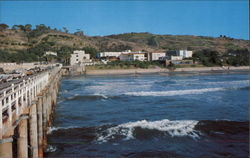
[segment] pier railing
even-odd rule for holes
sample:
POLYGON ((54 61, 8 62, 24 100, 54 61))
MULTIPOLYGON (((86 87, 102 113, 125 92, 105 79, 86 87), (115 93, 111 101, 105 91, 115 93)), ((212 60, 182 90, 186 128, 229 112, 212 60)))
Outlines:
POLYGON ((5 133, 9 131, 12 126, 18 121, 20 116, 24 113, 24 111, 28 106, 32 105, 32 103, 36 98, 37 95, 42 92, 42 91, 49 83, 51 78, 55 77, 60 70, 62 68, 59 66, 57 67, 51 67, 50 69, 40 73, 34 75, 28 78, 22 79, 17 82, 11 84, 6 88, 0 90, 0 139, 2 139, 5 133))

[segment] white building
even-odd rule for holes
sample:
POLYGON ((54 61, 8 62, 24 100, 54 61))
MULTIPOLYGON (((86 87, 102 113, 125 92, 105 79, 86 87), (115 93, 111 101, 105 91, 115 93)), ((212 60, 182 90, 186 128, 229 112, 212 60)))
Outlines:
POLYGON ((171 56, 167 59, 172 60, 183 60, 183 56, 171 56))
POLYGON ((167 55, 168 53, 168 56, 182 56, 183 58, 187 58, 192 57, 193 53, 192 51, 184 50, 177 50, 173 51, 168 51, 167 55))
POLYGON ((137 61, 135 60, 141 61, 145 61, 145 53, 141 53, 137 52, 139 53, 129 53, 121 54, 120 56, 120 60, 123 61, 137 61))
POLYGON ((71 54, 70 62, 70 66, 71 65, 86 63, 91 62, 90 58, 90 54, 85 54, 85 51, 83 50, 76 50, 72 53, 74 54, 71 54))
POLYGON ((148 59, 146 60, 150 61, 154 61, 159 60, 167 55, 165 54, 167 53, 159 52, 154 52, 150 53, 147 53, 147 55, 148 59))
POLYGON ((123 53, 121 52, 100 52, 98 53, 97 54, 97 58, 106 57, 118 57, 123 53))
POLYGON ((117 58, 122 54, 127 54, 131 52, 130 50, 126 50, 128 51, 114 52, 101 52, 97 53, 97 58, 106 57, 117 57, 117 58))
POLYGON ((192 51, 184 50, 178 50, 176 55, 179 56, 183 56, 183 58, 187 58, 192 57, 193 53, 192 51))
POLYGON ((46 54, 44 55, 52 55, 57 56, 57 52, 48 51, 44 53, 46 54))

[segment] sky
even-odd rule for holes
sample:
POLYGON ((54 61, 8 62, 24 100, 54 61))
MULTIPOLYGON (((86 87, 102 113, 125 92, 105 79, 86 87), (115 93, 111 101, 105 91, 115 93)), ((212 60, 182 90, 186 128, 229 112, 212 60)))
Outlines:
POLYGON ((83 30, 85 34, 90 36, 115 34, 131 32, 148 32, 156 34, 189 35, 194 35, 218 37, 218 36, 223 35, 239 39, 249 39, 249 7, 248 0, 161 0, 157 1, 149 0, 116 0, 111 1, 103 0, 95 0, 90 1, 84 0, 68 1, 64 0, 62 1, 58 0, 34 1, 29 0, 25 1, 16 0, 12 1, 0 0, 0 23, 4 23, 11 26, 15 24, 31 24, 34 26, 38 24, 44 24, 53 28, 63 29, 61 27, 66 27, 70 32, 74 32, 78 29, 83 30))

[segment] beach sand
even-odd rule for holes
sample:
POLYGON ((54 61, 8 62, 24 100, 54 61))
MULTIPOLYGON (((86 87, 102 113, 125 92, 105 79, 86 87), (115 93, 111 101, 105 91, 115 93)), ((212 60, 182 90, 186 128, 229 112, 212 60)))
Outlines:
POLYGON ((232 67, 201 67, 197 68, 193 67, 187 68, 177 68, 173 70, 170 70, 166 68, 145 69, 112 69, 94 70, 86 70, 86 75, 117 75, 136 74, 143 74, 162 73, 211 73, 215 72, 213 73, 219 72, 217 73, 232 72, 249 72, 249 66, 236 67, 232 67))

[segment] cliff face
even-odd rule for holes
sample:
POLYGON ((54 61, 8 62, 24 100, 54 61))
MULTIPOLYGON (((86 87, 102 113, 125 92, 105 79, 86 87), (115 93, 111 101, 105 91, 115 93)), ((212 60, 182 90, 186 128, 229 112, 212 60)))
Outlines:
POLYGON ((46 45, 46 48, 54 50, 62 49, 60 48, 64 47, 68 47, 76 49, 80 49, 86 47, 90 47, 94 48, 99 51, 119 51, 126 50, 130 49, 136 51, 143 50, 151 52, 154 51, 158 52, 163 51, 174 49, 188 49, 196 51, 196 50, 207 49, 215 50, 222 53, 229 49, 246 48, 250 50, 249 40, 244 40, 228 38, 226 37, 216 38, 200 36, 180 35, 182 36, 172 35, 158 35, 147 33, 130 33, 114 35, 106 36, 94 36, 76 35, 57 31, 53 30, 49 30, 34 36, 31 36, 29 32, 25 32, 20 30, 12 30, 9 29, 0 31, 0 49, 9 51, 10 52, 15 52, 19 50, 25 50, 36 47, 40 45, 46 45))

